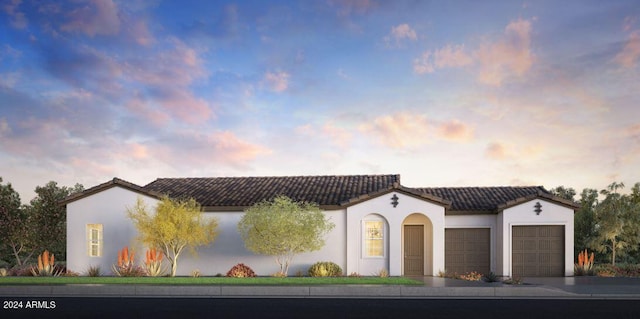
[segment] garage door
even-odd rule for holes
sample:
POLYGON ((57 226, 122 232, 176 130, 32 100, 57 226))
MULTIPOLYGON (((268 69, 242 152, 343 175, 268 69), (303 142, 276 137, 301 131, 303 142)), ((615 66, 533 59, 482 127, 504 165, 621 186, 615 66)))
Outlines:
POLYGON ((564 276, 564 226, 514 226, 512 230, 512 259, 513 275, 523 277, 551 277, 564 276))
POLYGON ((463 274, 469 272, 474 271, 487 275, 490 271, 490 228, 449 228, 445 230, 445 270, 451 273, 463 274))

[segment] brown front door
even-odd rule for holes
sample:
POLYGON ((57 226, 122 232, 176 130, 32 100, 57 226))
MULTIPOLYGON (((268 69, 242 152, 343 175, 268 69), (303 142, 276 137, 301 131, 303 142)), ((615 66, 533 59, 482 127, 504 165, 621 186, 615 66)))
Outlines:
POLYGON ((424 225, 404 225, 404 276, 424 276, 424 225))

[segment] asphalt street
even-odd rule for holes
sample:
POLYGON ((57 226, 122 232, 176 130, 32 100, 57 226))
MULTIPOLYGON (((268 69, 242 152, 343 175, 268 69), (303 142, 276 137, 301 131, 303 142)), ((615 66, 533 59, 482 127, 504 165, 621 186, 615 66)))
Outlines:
POLYGON ((493 318, 526 319, 611 318, 620 319, 640 317, 640 302, 635 300, 507 299, 405 299, 345 298, 151 298, 103 298, 99 297, 81 298, 19 298, 1 297, 3 308, 0 312, 0 318, 190 318, 493 318), (11 303, 12 308, 6 309, 7 302, 11 303))

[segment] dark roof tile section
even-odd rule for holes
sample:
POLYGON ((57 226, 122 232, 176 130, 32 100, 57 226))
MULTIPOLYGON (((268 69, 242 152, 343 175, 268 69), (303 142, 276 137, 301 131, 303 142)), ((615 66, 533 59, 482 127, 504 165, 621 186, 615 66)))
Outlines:
POLYGON ((549 198, 553 197, 548 191, 541 186, 527 186, 525 187, 449 187, 427 188, 416 188, 421 192, 449 200, 452 202, 450 211, 471 212, 471 211, 478 212, 496 212, 507 203, 530 197, 543 196, 549 198))
POLYGON ((303 201, 316 203, 322 206, 339 206, 361 196, 376 193, 400 186, 400 175, 351 175, 349 176, 302 176, 280 177, 227 177, 205 178, 160 178, 143 187, 147 191, 164 194, 173 197, 185 198, 192 197, 204 207, 247 207, 266 199, 271 199, 279 195, 285 195, 296 201, 303 201))

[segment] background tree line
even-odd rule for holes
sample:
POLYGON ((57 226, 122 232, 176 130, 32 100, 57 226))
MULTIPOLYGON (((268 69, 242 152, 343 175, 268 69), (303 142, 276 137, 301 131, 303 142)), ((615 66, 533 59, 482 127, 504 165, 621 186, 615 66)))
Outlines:
POLYGON ((35 190, 36 196, 26 205, 22 204, 19 194, 15 191, 10 183, 4 184, 0 176, 0 267, 11 266, 22 266, 31 262, 41 253, 46 250, 54 254, 57 260, 66 260, 66 214, 65 207, 58 204, 61 200, 74 193, 83 191, 84 187, 78 183, 72 187, 58 186, 57 182, 51 181, 43 186, 37 186, 35 190))
MULTIPOLYGON (((577 202, 581 205, 574 215, 574 257, 585 248, 596 252, 596 261, 600 263, 609 263, 613 265, 617 263, 629 263, 636 264, 640 263, 640 183, 636 183, 628 194, 621 193, 625 186, 623 183, 614 182, 601 191, 594 189, 583 189, 577 202)), ((550 190, 553 194, 569 200, 575 201, 576 191, 572 188, 567 188, 560 186, 550 190)))

